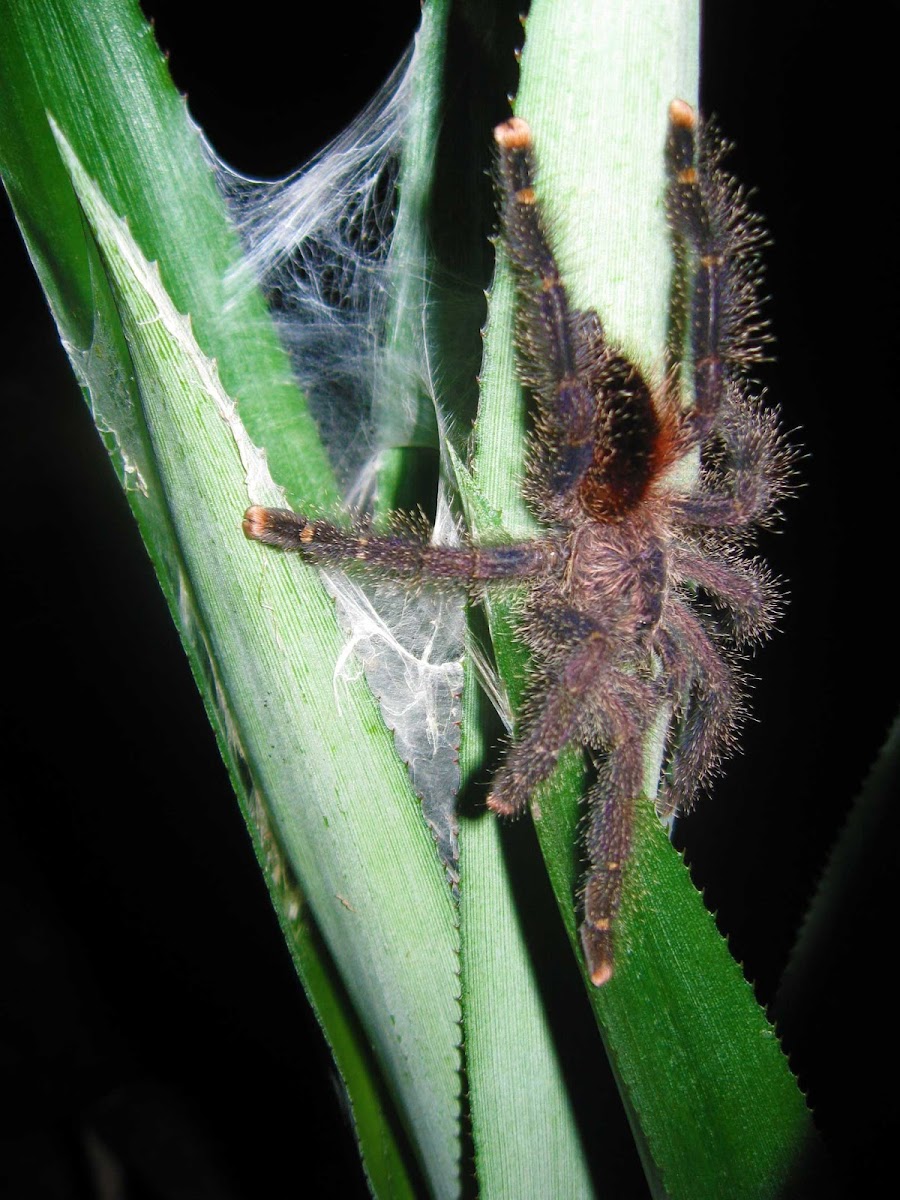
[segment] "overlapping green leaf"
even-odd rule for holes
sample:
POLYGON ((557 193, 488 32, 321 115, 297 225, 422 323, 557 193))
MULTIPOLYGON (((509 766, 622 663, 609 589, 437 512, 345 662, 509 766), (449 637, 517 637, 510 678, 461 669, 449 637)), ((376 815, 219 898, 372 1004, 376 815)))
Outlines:
POLYGON ((331 604, 315 576, 295 563, 269 561, 240 534, 240 516, 249 499, 278 499, 252 449, 264 440, 274 474, 284 470, 292 494, 308 488, 320 499, 334 493, 325 458, 257 294, 229 292, 227 279, 241 252, 224 214, 204 150, 135 4, 107 0, 90 10, 62 1, 46 4, 4 3, 2 166, 6 184, 65 342, 130 498, 193 665, 304 980, 348 1084, 369 1176, 380 1195, 411 1194, 404 1124, 436 1195, 455 1194, 459 1137, 456 933, 449 891, 402 766, 365 686, 333 680, 341 644, 331 604), (47 113, 55 119, 67 160, 58 151, 47 113), (229 402, 230 394, 241 396, 240 419, 229 402), (310 914, 320 934, 310 937, 310 914))

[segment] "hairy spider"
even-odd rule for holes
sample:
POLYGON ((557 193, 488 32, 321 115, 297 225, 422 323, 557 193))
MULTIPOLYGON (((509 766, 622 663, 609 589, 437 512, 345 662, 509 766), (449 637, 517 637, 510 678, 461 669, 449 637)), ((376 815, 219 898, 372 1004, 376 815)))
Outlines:
POLYGON ((664 386, 652 390, 637 367, 606 341, 598 314, 571 310, 536 198, 531 130, 519 117, 497 126, 502 231, 517 277, 519 304, 518 349, 521 378, 533 394, 536 408, 527 466, 526 497, 546 532, 534 541, 496 545, 437 546, 406 532, 367 536, 288 511, 251 507, 243 520, 247 537, 302 554, 316 564, 355 565, 409 582, 452 581, 475 591, 504 580, 524 586, 522 634, 533 655, 534 673, 520 727, 492 784, 487 806, 505 818, 521 814, 569 742, 599 752, 596 780, 589 786, 581 939, 590 979, 599 987, 613 974, 613 932, 631 840, 634 806, 644 789, 644 736, 664 709, 672 714, 659 807, 668 813, 686 807, 732 746, 743 703, 734 650, 769 633, 779 604, 773 582, 760 563, 741 554, 753 528, 771 517, 785 490, 791 460, 773 413, 750 394, 743 377, 747 365, 760 358, 765 328, 755 319, 761 228, 737 184, 720 169, 721 148, 701 136, 693 108, 678 99, 669 108, 667 208, 672 232, 692 277, 686 316, 689 368, 671 372, 664 386), (685 484, 673 469, 696 448, 701 462, 695 483, 685 484))

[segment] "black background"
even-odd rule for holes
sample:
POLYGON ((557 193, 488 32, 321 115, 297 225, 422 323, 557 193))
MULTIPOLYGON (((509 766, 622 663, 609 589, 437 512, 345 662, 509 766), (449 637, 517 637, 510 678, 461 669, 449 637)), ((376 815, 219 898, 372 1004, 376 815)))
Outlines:
MULTIPOLYGON (((85 1145, 97 1138, 128 1164, 128 1196, 257 1196, 283 1188, 320 1196, 367 1195, 326 1049, 294 975, 197 693, 124 499, 108 466, 12 222, 2 227, 5 292, 3 393, 9 670, 3 720, 7 735, 0 883, 8 992, 0 1038, 18 1103, 2 1147, 15 1196, 91 1196, 85 1145)), ((780 633, 757 661, 756 718, 715 794, 681 828, 692 869, 763 1003, 771 1003, 808 898, 896 709, 897 637, 892 628, 894 552, 896 244, 884 156, 896 142, 896 121, 886 115, 888 49, 850 28, 838 3, 762 0, 752 5, 709 4, 704 31, 703 104, 737 145, 732 168, 755 188, 775 242, 766 259, 779 357, 764 379, 806 451, 802 490, 764 550, 793 596, 780 633)), ((416 2, 303 7, 285 4, 201 22, 193 6, 147 1, 174 77, 220 155, 246 173, 266 178, 294 168, 349 121, 398 59, 419 19, 416 2)), ((835 935, 833 962, 814 1001, 808 993, 785 1033, 845 1177, 862 1185, 891 1126, 887 1083, 880 1080, 891 1000, 883 971, 889 854, 886 849, 835 935)), ((645 1195, 636 1161, 623 1150, 617 1196, 645 1195)))

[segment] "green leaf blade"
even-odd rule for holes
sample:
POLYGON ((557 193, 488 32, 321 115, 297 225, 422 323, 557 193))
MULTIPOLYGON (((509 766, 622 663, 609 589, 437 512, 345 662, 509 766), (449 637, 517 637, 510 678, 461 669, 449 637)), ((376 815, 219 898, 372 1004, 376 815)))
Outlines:
POLYGON ((258 294, 233 282, 241 251, 227 220, 198 134, 135 5, 104 0, 89 11, 63 0, 42 4, 5 2, 4 93, 0 156, 4 177, 59 326, 142 528, 239 795, 291 948, 350 1092, 369 1180, 378 1195, 415 1195, 420 1186, 405 1143, 408 1135, 436 1195, 455 1195, 459 1153, 458 990, 455 918, 443 871, 381 717, 364 685, 333 678, 342 643, 332 605, 313 572, 268 556, 241 536, 240 520, 251 486, 235 445, 238 430, 254 425, 250 445, 264 442, 281 481, 291 495, 310 487, 321 502, 335 493, 325 458, 258 294), (68 161, 94 222, 95 244, 50 131, 50 112, 74 149, 68 161), (352 1005, 333 972, 332 954, 356 999, 352 1005), (327 952, 309 925, 310 906, 328 942, 327 952), (392 924, 390 895, 400 898, 401 921, 392 924), (241 422, 229 407, 231 391, 239 395, 241 422), (138 278, 152 256, 161 267, 138 278), (387 876, 404 890, 392 893, 387 876))
MULTIPOLYGON (((454 920, 448 891, 402 766, 381 731, 378 711, 363 689, 322 689, 322 669, 339 658, 342 641, 317 578, 298 561, 283 556, 273 563, 262 548, 249 546, 234 519, 253 479, 256 502, 278 504, 284 497, 271 481, 263 483, 252 445, 212 363, 198 350, 189 321, 176 312, 159 278, 75 158, 64 149, 79 198, 95 232, 118 301, 160 474, 189 571, 181 611, 195 612, 208 645, 221 725, 228 733, 232 758, 245 763, 254 786, 265 797, 281 842, 303 885, 325 940, 339 960, 357 1011, 363 1012, 379 995, 385 1016, 369 1029, 395 1091, 417 1115, 419 1131, 455 1123, 458 1063, 454 1042, 438 1033, 455 1027, 454 920), (365 779, 384 778, 386 795, 397 802, 392 812, 374 809, 365 779), (385 900, 383 882, 389 878, 397 896, 418 895, 417 911, 385 900), (345 741, 348 729, 375 731, 376 736, 345 741), (423 910, 431 937, 421 937, 423 910)), ((452 1139, 429 1147, 443 1178, 453 1177, 452 1139)))

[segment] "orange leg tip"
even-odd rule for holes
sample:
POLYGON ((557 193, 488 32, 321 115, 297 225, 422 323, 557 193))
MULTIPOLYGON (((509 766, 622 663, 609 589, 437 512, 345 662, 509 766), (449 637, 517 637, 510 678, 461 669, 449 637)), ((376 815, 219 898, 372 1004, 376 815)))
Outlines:
POLYGON ((602 922, 585 922, 581 928, 581 941, 589 978, 595 987, 602 987, 610 980, 614 973, 614 964, 609 919, 602 922))
POLYGON ((697 120, 695 110, 686 102, 676 98, 669 105, 669 119, 672 125, 681 128, 692 130, 696 128, 697 120))
POLYGON ((244 513, 244 518, 241 522, 241 527, 244 531, 244 536, 252 541, 269 541, 271 533, 276 523, 271 519, 278 516, 277 510, 265 509, 259 504, 254 504, 244 513))
POLYGON ((517 117, 513 117, 508 120, 496 126, 494 130, 495 140, 500 148, 507 151, 522 150, 529 148, 532 143, 532 136, 530 127, 524 119, 517 117))
POLYGON ((611 962, 607 961, 594 967, 590 976, 592 984, 598 988, 604 986, 611 978, 613 974, 613 966, 611 962))
POLYGON ((488 797, 486 803, 488 808, 500 817, 510 817, 516 815, 518 810, 517 806, 507 801, 500 799, 495 793, 491 793, 488 797))
POLYGON ((248 539, 259 540, 267 529, 266 509, 259 506, 252 506, 245 511, 242 523, 243 532, 248 539))

